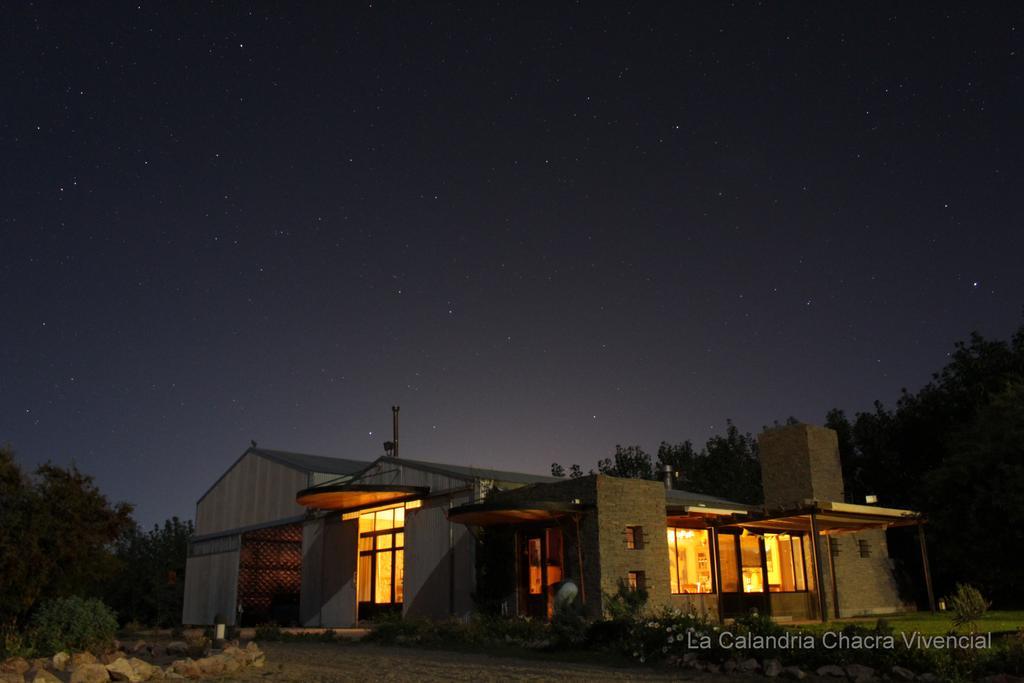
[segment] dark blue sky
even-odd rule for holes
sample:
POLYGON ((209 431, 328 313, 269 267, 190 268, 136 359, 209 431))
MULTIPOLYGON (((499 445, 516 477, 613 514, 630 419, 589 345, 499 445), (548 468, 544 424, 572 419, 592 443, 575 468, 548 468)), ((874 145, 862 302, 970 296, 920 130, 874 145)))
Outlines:
POLYGON ((824 3, 693 7, 583 3, 352 4, 308 7, 45 3, 9 7, 3 28, 0 125, 0 280, 4 326, 0 351, 0 435, 25 463, 77 461, 114 498, 135 502, 143 523, 193 513, 195 499, 249 444, 370 460, 390 435, 390 405, 401 403, 403 456, 545 473, 551 460, 591 464, 620 444, 704 440, 731 418, 745 431, 791 415, 819 424, 832 406, 858 411, 924 383, 971 330, 1003 338, 1021 323, 1024 300, 1022 11, 1010 7, 824 3))

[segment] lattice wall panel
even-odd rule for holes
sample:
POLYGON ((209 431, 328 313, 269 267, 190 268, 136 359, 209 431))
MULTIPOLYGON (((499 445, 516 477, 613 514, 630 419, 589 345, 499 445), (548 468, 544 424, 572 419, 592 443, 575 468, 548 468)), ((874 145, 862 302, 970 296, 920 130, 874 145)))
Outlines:
POLYGON ((285 626, 296 619, 301 580, 302 556, 302 529, 300 524, 263 529, 243 534, 240 551, 239 570, 239 601, 243 610, 242 619, 244 624, 255 624, 275 622, 285 626))

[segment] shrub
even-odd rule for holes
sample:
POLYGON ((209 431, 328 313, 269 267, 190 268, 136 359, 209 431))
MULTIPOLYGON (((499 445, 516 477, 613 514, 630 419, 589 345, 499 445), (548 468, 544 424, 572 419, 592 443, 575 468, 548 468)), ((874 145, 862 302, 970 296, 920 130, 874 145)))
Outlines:
POLYGON ((199 634, 190 634, 186 635, 185 640, 187 647, 187 653, 189 657, 196 659, 204 657, 209 653, 212 643, 211 639, 204 633, 199 634))
POLYGON ((29 634, 37 654, 45 656, 61 651, 90 651, 101 653, 113 645, 118 625, 115 613, 100 600, 69 597, 48 601, 37 610, 30 621, 29 634))
POLYGON ((957 626, 969 626, 972 633, 976 628, 976 622, 982 618, 990 605, 978 590, 971 585, 957 583, 954 593, 947 599, 953 612, 953 623, 957 626))
POLYGON ((622 619, 628 620, 637 618, 643 611, 648 600, 648 592, 643 588, 633 588, 624 579, 619 579, 616 594, 605 595, 606 610, 611 620, 622 619))

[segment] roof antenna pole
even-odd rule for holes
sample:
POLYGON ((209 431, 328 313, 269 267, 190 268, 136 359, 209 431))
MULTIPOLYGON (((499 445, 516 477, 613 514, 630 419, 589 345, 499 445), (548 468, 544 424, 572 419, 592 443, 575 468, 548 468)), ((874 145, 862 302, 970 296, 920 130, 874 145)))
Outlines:
POLYGON ((393 418, 393 458, 399 458, 399 416, 400 406, 392 406, 393 418))

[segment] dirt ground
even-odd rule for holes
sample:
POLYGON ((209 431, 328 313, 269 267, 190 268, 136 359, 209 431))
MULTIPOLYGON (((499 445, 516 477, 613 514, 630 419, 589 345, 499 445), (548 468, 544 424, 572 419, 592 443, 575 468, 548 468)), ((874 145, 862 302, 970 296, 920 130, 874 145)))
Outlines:
POLYGON ((267 656, 267 666, 261 670, 249 670, 243 677, 229 679, 233 681, 279 681, 291 683, 335 683, 359 681, 551 681, 644 681, 697 680, 723 682, 734 680, 751 680, 682 670, 664 671, 610 667, 590 664, 502 657, 479 654, 368 645, 341 645, 326 643, 270 643, 260 643, 267 656))

